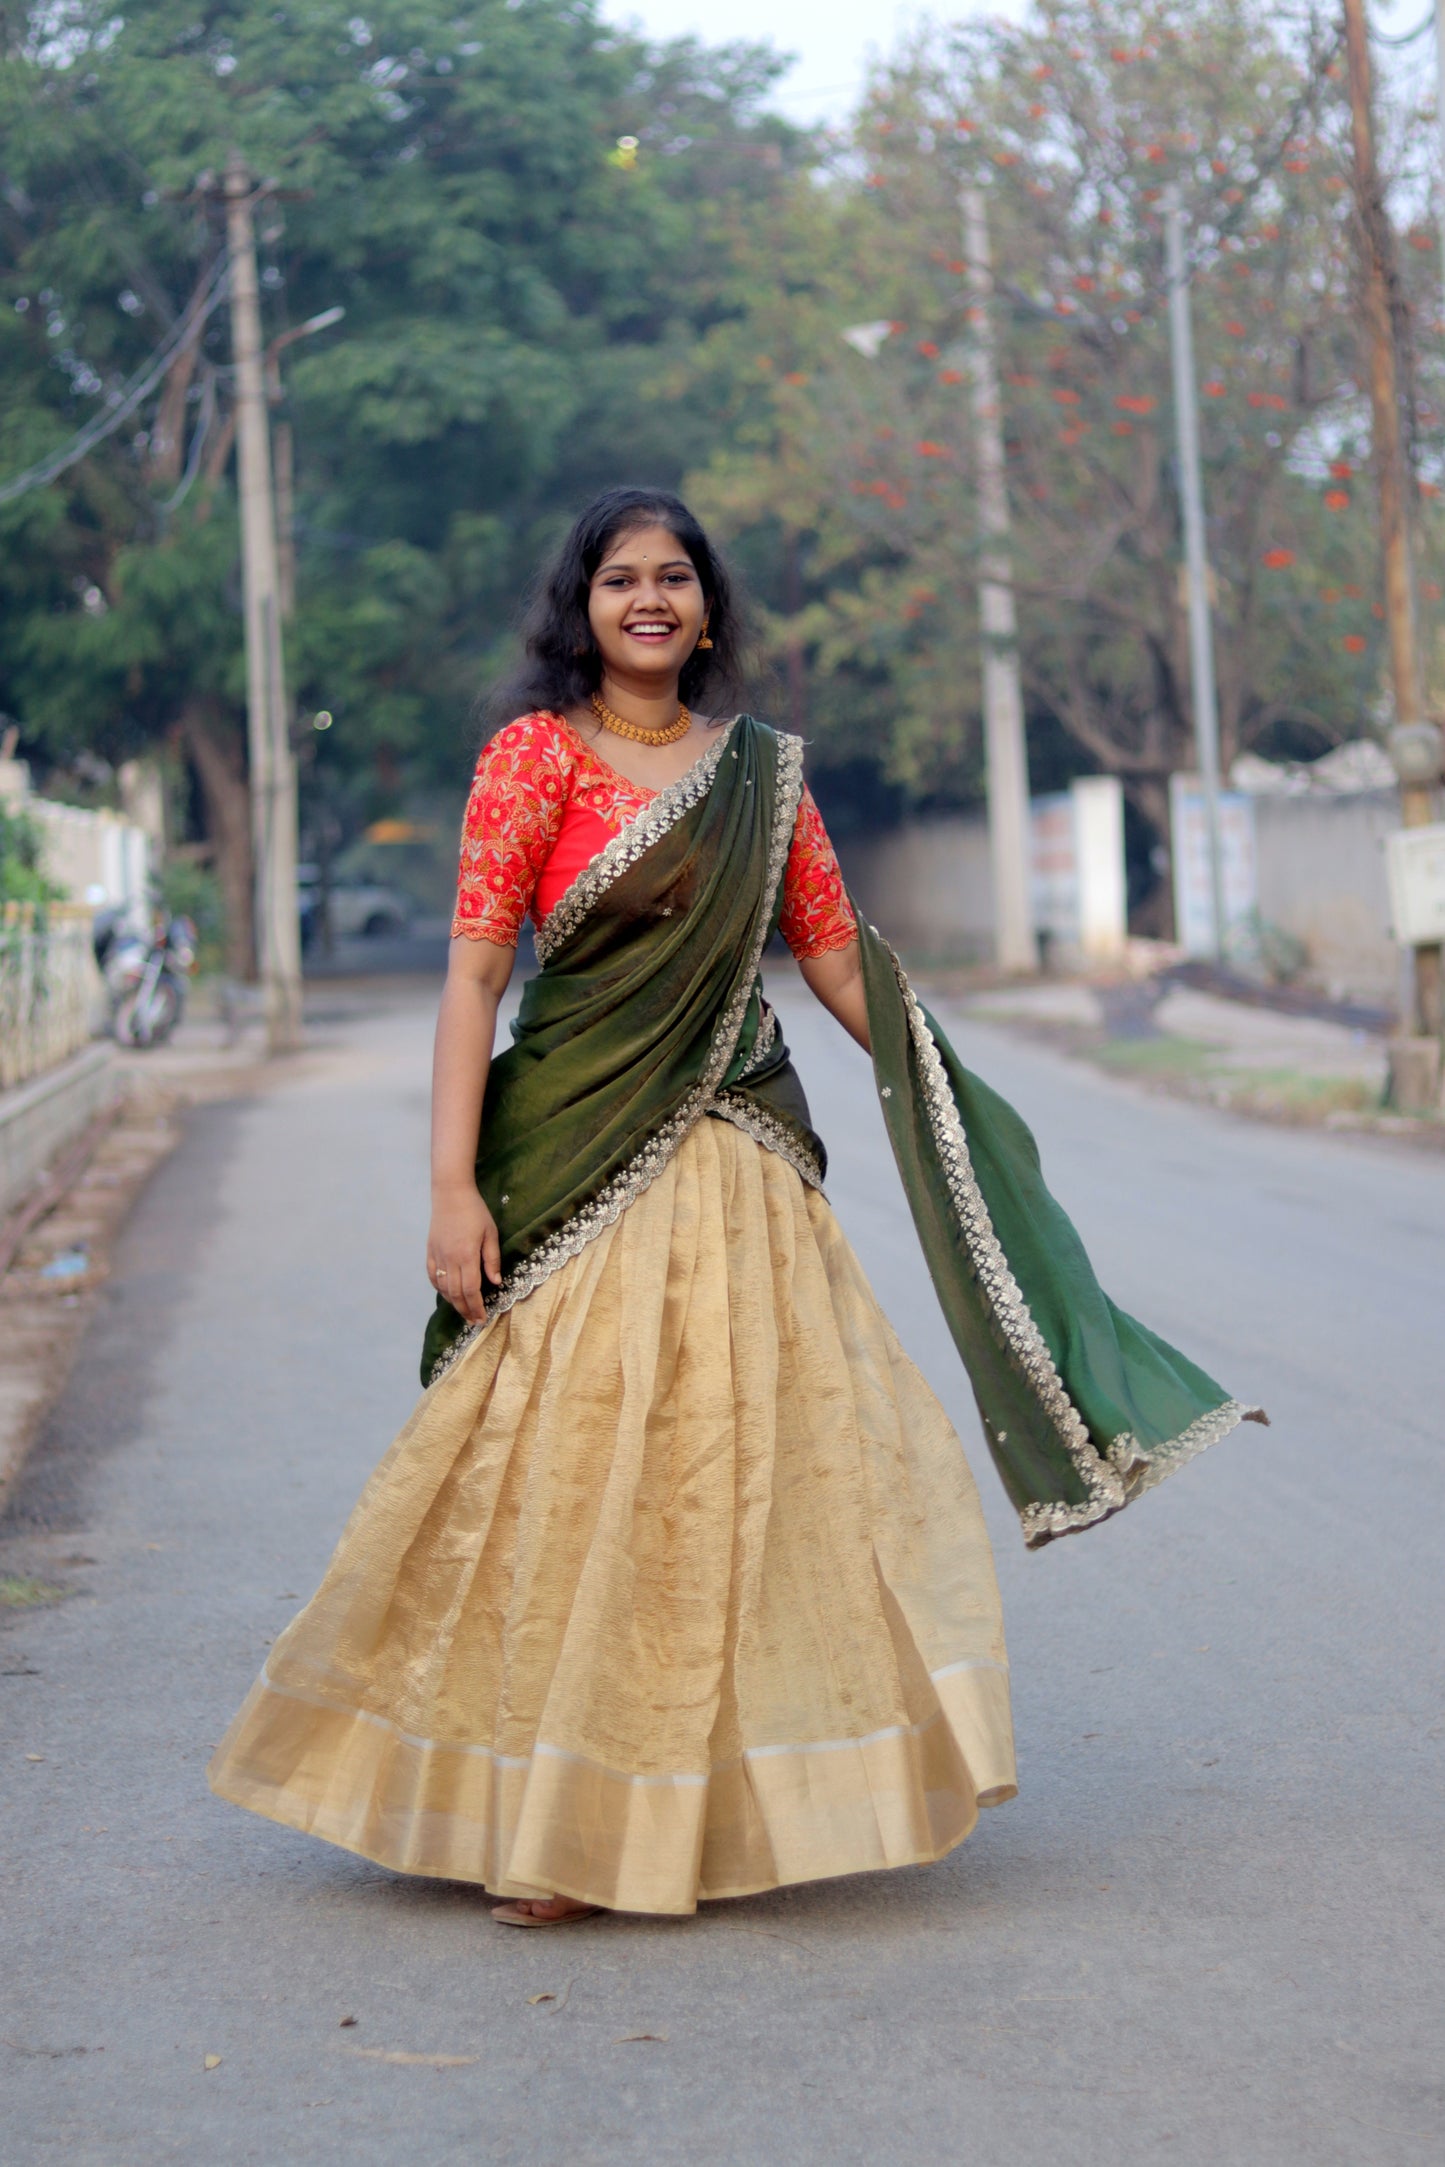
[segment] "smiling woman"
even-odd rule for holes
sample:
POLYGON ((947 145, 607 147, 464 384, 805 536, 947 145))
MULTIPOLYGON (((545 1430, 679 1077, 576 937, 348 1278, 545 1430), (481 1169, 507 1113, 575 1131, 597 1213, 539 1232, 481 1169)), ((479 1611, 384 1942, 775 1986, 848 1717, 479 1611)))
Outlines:
MULTIPOLYGON (((579 518, 536 594, 523 628, 526 662, 520 671, 493 694, 489 707, 504 719, 542 708, 568 713, 593 728, 592 698, 599 695, 623 717, 649 734, 676 721, 677 703, 725 711, 741 698, 746 677, 745 640, 731 576, 701 526, 680 500, 666 492, 622 488, 605 492, 579 518)), ((688 762, 684 758, 658 779, 668 780, 688 762)))
POLYGON ((929 1265, 1030 1545, 1098 1523, 1237 1422, 1247 1410, 1104 1297, 1015 1114, 958 1064, 876 931, 856 918, 802 775, 802 742, 715 708, 735 678, 741 627, 724 566, 675 498, 615 491, 583 513, 538 597, 508 719, 481 754, 467 812, 452 950, 436 1039, 429 1275, 438 1295, 422 1355, 425 1398, 366 1489, 317 1595, 282 1637, 210 1769, 223 1796, 404 1871, 484 1883, 509 1926, 553 1926, 602 1908, 667 1913, 792 1882, 939 1859, 1016 1790, 1006 1656, 993 1562, 971 1473, 943 1410, 904 1354, 821 1193, 827 1158, 759 974, 766 942, 780 930, 813 993, 873 1058, 885 1119, 929 1265), (511 1047, 492 1059, 497 1010, 528 910, 542 970, 525 987, 511 1047))

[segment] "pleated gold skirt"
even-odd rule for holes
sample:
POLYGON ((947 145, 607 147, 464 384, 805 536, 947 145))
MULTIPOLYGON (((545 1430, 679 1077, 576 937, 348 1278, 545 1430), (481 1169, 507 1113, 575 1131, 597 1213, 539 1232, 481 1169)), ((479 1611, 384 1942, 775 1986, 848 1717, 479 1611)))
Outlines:
POLYGON ((479 1337, 420 1404, 367 1485, 314 1600, 291 1623, 212 1761, 209 1780, 220 1796, 400 1871, 482 1883, 503 1897, 561 1894, 618 1909, 684 1915, 703 1900, 942 1857, 1016 1789, 1004 1641, 993 1561, 972 1478, 955 1432, 887 1324, 831 1211, 786 1162, 721 1120, 705 1119, 625 1216, 479 1337))

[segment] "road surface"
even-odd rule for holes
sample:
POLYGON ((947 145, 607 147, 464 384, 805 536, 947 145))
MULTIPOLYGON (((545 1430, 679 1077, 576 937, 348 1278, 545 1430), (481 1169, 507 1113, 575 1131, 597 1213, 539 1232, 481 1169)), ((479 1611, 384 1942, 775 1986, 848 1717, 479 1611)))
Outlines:
POLYGON ((777 2163, 969 2162, 971 2167, 1299 2167, 1436 2162, 1442 2155, 1440 1566, 1445 1163, 1386 1146, 1243 1125, 1194 1105, 1152 1098, 982 1026, 960 1024, 959 1049, 1025 1110, 1109 1289, 1275 1419, 1238 1432, 1109 1526, 1027 1556, 982 1451, 969 1397, 914 1246, 862 1058, 785 978, 784 1020, 834 1159, 829 1190, 885 1302, 975 1456, 999 1555, 1014 1672, 1023 1793, 940 1867, 811 1886, 706 1909, 694 1922, 599 1919, 549 1935, 497 1930, 475 1891, 408 1881, 211 1800, 203 1765, 279 1627, 311 1591, 367 1472, 409 1409, 422 1318, 428 991, 318 988, 313 1052, 261 1097, 200 1110, 131 1220, 99 1318, 0 1538, 0 1568, 69 1590, 53 1607, 12 1613, 0 1634, 0 2149, 8 2167, 376 2163, 777 2163))

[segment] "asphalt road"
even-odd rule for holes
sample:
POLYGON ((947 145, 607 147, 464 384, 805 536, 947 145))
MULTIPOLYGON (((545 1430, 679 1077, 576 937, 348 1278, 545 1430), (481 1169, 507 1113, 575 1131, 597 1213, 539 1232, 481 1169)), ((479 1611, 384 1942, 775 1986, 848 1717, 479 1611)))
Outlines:
MULTIPOLYGON (((1247 1126, 1180 1101, 1154 1100, 978 1025, 959 1027, 960 1049, 1025 1110, 1112 1291, 1275 1417, 1273 1430, 1244 1429, 1107 1527, 1027 1556, 989 1469, 981 1467, 1010 1624, 1023 1791, 941 1867, 811 1886, 705 1910, 694 1922, 600 1919, 550 1935, 497 1930, 474 1891, 407 1881, 212 1801, 202 1768, 277 1629, 311 1590, 365 1475, 408 1410, 421 1319, 428 994, 418 985, 379 1006, 376 989, 322 991, 317 1054, 259 1099, 200 1110, 133 1217, 101 1315, 0 1539, 0 1572, 36 1574, 72 1592, 53 1607, 12 1615, 0 1633, 0 2153, 7 2167, 210 2163, 780 2163, 970 2162, 972 2167, 1311 2167, 1436 2161, 1442 2156, 1440 1522, 1445 1163, 1383 1146, 1247 1126)), ((887 1306, 980 1459, 976 1421, 908 1229, 861 1059, 799 993, 784 1016, 835 1163, 829 1189, 887 1306)))

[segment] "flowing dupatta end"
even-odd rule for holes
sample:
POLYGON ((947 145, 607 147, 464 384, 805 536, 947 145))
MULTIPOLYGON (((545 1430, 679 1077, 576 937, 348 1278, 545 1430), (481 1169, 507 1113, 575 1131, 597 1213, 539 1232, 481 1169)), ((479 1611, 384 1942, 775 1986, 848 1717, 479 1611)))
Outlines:
POLYGON ((1030 1549, 1099 1523, 1244 1421, 1268 1422, 1263 1410, 1233 1399, 1197 1365, 1113 1304, 1098 1284, 1077 1233, 1043 1182, 1036 1142, 1016 1111, 960 1063, 941 1030, 918 1001, 893 950, 857 911, 875 1073, 889 1135, 936 1291, 974 1388, 989 1447, 1030 1549))

